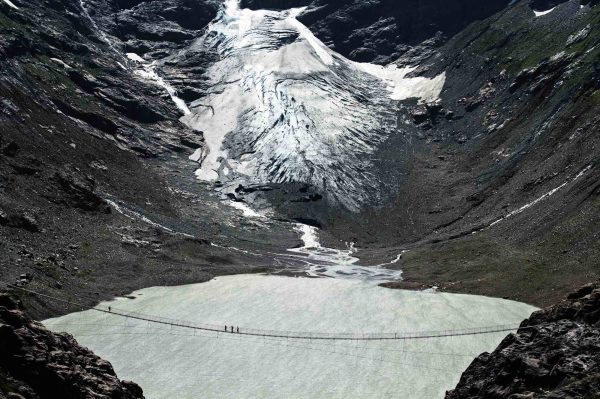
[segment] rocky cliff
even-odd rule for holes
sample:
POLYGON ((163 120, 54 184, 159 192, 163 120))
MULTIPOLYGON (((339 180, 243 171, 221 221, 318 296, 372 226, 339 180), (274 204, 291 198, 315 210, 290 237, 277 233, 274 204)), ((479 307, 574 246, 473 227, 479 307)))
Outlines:
POLYGON ((119 380, 114 371, 111 364, 95 355, 88 349, 80 346, 73 337, 67 334, 55 334, 25 315, 14 300, 4 294, 0 294, 0 399, 53 399, 57 398, 74 399, 108 398, 115 399, 135 399, 144 397, 141 388, 133 382, 119 380))
POLYGON ((415 46, 438 35, 442 37, 451 37, 473 21, 486 18, 506 7, 507 2, 503 0, 492 0, 483 2, 475 0, 459 0, 455 1, 429 0, 424 1, 406 0, 386 0, 366 1, 344 0, 242 0, 242 6, 253 8, 279 8, 284 9, 302 6, 307 6, 309 10, 299 19, 305 24, 324 42, 338 52, 354 60, 362 62, 374 62, 384 64, 395 60, 415 46))
POLYGON ((447 393, 446 399, 510 399, 537 398, 541 399, 560 398, 600 398, 600 283, 585 286, 557 305, 535 313, 523 323, 517 332, 506 337, 494 352, 480 355, 463 374, 457 388, 447 393))

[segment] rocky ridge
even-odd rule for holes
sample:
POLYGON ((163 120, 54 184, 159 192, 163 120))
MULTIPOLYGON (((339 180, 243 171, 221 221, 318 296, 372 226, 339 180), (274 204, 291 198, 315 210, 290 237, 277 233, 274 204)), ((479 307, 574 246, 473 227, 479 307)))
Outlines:
POLYGON ((0 294, 0 399, 49 399, 53 398, 76 399, 106 398, 117 399, 136 399, 144 397, 141 388, 133 382, 119 380, 110 363, 93 354, 90 350, 79 345, 71 335, 64 333, 56 334, 48 330, 39 323, 34 321, 23 312, 16 301, 4 294, 0 294))
POLYGON ((319 38, 337 52, 355 61, 385 64, 393 62, 416 46, 427 40, 439 35, 449 38, 474 21, 488 17, 503 9, 508 3, 503 0, 492 0, 484 2, 473 0, 459 0, 450 2, 441 0, 416 1, 412 0, 387 0, 365 1, 343 0, 243 0, 240 5, 254 9, 267 8, 286 9, 294 7, 306 6, 309 10, 299 18, 319 38))
POLYGON ((527 320, 523 322, 517 332, 506 337, 494 352, 481 354, 463 374, 459 383, 455 389, 447 393, 446 399, 516 399, 537 398, 541 399, 562 398, 577 398, 588 399, 600 397, 600 284, 594 283, 583 287, 560 303, 547 309, 536 312, 527 320))

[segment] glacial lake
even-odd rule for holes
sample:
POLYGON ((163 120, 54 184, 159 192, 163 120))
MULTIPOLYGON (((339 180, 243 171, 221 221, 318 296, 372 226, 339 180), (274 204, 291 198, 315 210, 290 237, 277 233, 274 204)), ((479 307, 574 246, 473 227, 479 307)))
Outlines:
POLYGON ((301 278, 261 275, 236 275, 216 278, 206 283, 174 287, 154 287, 133 292, 135 299, 121 298, 100 304, 96 309, 111 309, 111 313, 88 310, 44 321, 50 330, 69 332, 82 344, 112 363, 120 378, 140 383, 148 399, 249 398, 389 398, 426 399, 443 398, 445 391, 455 386, 464 370, 479 353, 493 350, 508 333, 504 332, 476 335, 403 340, 371 341, 352 340, 336 341, 260 337, 237 334, 237 327, 243 332, 253 329, 298 332, 371 334, 375 333, 400 334, 430 331, 434 332, 510 324, 515 326, 537 309, 529 305, 507 300, 476 296, 429 292, 419 292, 385 289, 370 281, 329 278, 301 278), (136 312, 157 317, 214 325, 217 329, 234 325, 234 333, 203 331, 123 317, 116 313, 136 312))

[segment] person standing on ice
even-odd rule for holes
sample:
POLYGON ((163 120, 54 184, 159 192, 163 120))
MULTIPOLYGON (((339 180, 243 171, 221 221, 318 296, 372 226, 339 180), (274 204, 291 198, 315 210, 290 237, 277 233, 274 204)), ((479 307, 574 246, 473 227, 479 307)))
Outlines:
POLYGON ((240 331, 239 330, 239 326, 236 328, 238 334, 240 331))
POLYGON ((234 327, 232 325, 231 327, 231 333, 235 332, 234 331, 234 327))
POLYGON ((224 330, 226 333, 227 331, 227 325, 225 325, 224 330))

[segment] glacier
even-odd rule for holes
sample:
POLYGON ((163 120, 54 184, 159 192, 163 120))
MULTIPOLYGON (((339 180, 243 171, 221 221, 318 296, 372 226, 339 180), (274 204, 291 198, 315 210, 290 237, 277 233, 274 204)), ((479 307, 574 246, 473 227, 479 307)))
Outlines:
MULTIPOLYGON (((187 51, 208 49, 218 55, 218 59, 205 73, 210 88, 206 95, 189 104, 190 112, 181 119, 191 127, 204 133, 206 145, 189 157, 201 165, 195 174, 200 180, 221 183, 224 191, 240 185, 292 183, 309 184, 324 193, 329 200, 357 212, 365 202, 379 199, 380 183, 370 170, 372 153, 397 129, 397 101, 414 97, 427 102, 437 101, 445 81, 445 73, 434 78, 410 77, 415 67, 381 66, 350 61, 326 46, 296 18, 305 8, 281 11, 240 9, 237 0, 227 0, 217 17, 187 51)), ((176 56, 185 58, 185 52, 176 56)))

